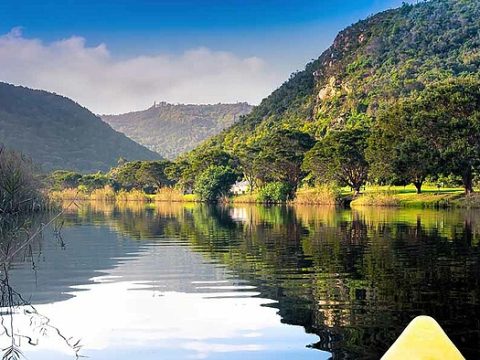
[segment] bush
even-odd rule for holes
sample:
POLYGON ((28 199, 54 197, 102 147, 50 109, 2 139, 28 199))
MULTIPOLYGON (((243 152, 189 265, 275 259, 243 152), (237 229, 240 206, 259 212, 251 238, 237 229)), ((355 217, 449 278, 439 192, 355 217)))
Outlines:
POLYGON ((289 200, 289 195, 291 191, 291 186, 285 183, 281 182, 272 182, 266 184, 259 190, 258 197, 258 202, 269 203, 277 203, 284 202, 289 200))
POLYGON ((378 206, 393 207, 400 206, 400 200, 397 191, 393 190, 385 190, 380 187, 372 187, 370 191, 362 195, 355 199, 351 202, 351 206, 378 206))
POLYGON ((235 183, 237 176, 233 169, 228 166, 221 166, 211 165, 198 176, 194 186, 194 192, 199 196, 202 201, 217 201, 219 198, 227 196, 233 184, 235 183))

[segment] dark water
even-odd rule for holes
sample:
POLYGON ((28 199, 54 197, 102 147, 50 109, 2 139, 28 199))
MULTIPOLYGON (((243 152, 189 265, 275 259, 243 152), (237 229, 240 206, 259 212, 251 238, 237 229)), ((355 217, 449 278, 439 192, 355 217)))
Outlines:
POLYGON ((480 359, 480 213, 463 211, 395 210, 382 209, 344 210, 316 207, 265 207, 257 206, 215 207, 199 205, 161 204, 146 209, 143 205, 84 204, 66 214, 61 232, 55 234, 51 226, 33 246, 17 257, 8 272, 8 288, 12 299, 17 299, 12 318, 4 307, 0 346, 4 350, 13 340, 30 359, 75 359, 75 353, 97 359, 379 359, 412 318, 421 314, 434 316, 467 359, 480 359))

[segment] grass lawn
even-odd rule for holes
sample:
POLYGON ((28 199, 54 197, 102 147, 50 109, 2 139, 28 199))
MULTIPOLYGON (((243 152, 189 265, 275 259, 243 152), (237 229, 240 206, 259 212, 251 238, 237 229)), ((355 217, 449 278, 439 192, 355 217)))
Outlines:
POLYGON ((354 199, 351 203, 351 207, 360 206, 388 206, 411 207, 480 207, 480 197, 475 194, 467 197, 464 194, 463 188, 438 188, 434 186, 424 186, 421 194, 417 194, 414 185, 407 186, 376 186, 368 187, 363 191, 361 195, 354 199))

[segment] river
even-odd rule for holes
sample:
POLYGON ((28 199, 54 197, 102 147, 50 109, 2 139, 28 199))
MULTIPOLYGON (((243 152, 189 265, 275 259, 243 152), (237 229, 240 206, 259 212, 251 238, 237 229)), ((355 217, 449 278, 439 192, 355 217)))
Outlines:
POLYGON ((472 211, 369 208, 353 210, 308 206, 211 206, 196 204, 82 203, 77 207, 71 207, 61 219, 45 229, 43 235, 18 255, 2 275, 2 332, 0 346, 5 349, 12 345, 31 360, 74 359, 79 355, 102 360, 153 359, 379 359, 412 318, 421 314, 434 316, 467 359, 480 358, 480 213, 472 211))

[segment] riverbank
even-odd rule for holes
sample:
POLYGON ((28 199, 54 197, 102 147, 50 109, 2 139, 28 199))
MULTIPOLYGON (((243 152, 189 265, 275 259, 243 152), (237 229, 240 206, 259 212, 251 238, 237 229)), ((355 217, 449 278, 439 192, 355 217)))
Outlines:
MULTIPOLYGON (((417 194, 414 186, 396 187, 366 187, 361 194, 355 196, 349 189, 336 189, 331 187, 313 188, 304 188, 297 190, 296 199, 282 203, 305 205, 321 205, 351 207, 391 207, 414 208, 480 208, 480 194, 475 193, 468 196, 465 195, 462 188, 439 188, 426 186, 421 194, 417 194)), ((127 201, 146 202, 182 202, 189 203, 201 202, 198 196, 194 194, 184 194, 175 188, 165 188, 154 194, 149 194, 136 190, 115 192, 109 187, 102 189, 98 189, 89 193, 81 192, 75 189, 67 189, 60 191, 54 191, 50 193, 50 198, 54 200, 71 200, 116 201, 123 202, 127 201)), ((263 204, 257 193, 251 193, 224 198, 219 202, 241 204, 263 204)))
POLYGON ((363 193, 353 198, 349 205, 353 207, 371 206, 390 207, 423 208, 480 208, 480 194, 465 195, 463 188, 449 188, 425 187, 420 195, 416 193, 416 189, 412 186, 404 187, 367 187, 363 193))

